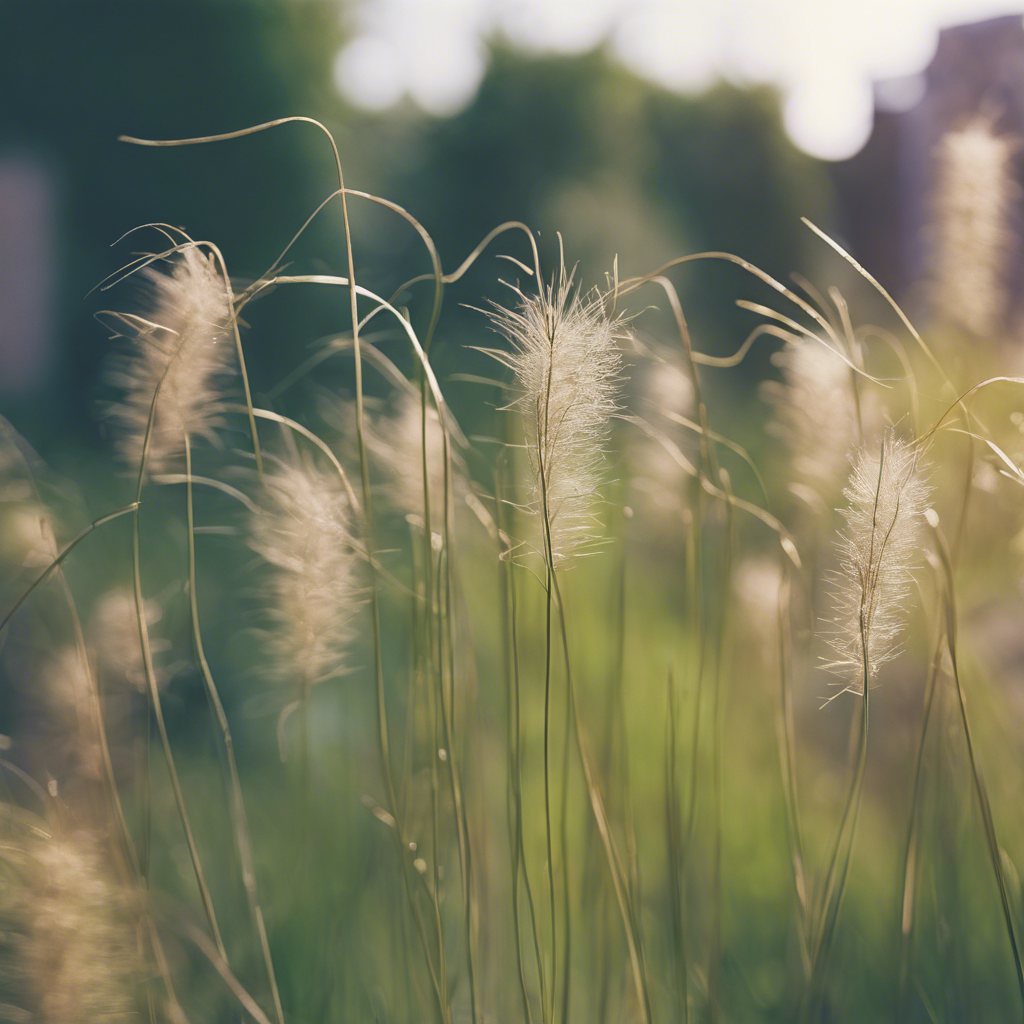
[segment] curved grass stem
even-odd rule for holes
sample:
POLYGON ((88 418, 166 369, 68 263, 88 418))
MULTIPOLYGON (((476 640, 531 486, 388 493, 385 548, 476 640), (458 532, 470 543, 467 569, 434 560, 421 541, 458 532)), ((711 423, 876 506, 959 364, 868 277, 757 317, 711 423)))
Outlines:
POLYGON ((898 990, 898 1006, 902 1015, 904 1010, 911 964, 913 945, 914 910, 918 876, 918 825, 923 799, 924 755, 925 745, 937 690, 937 681, 944 645, 944 637, 940 632, 934 645, 925 688, 922 722, 914 760, 915 766, 902 869, 903 884, 900 915, 901 945, 898 990))
POLYGON ((184 436, 186 468, 186 520, 188 544, 188 580, 192 633, 202 677, 223 741, 229 772, 230 807, 236 846, 239 855, 243 884, 257 936, 272 997, 277 1024, 283 1024, 284 1017, 258 890, 251 839, 234 749, 234 744, 226 714, 208 664, 201 632, 197 593, 191 447, 187 432, 184 436))
MULTIPOLYGON (((146 466, 160 392, 171 364, 169 360, 163 375, 157 383, 150 407, 143 440, 132 521, 133 588, 144 671, 152 716, 156 721, 176 805, 185 835, 202 904, 220 956, 227 960, 212 901, 188 814, 163 714, 162 705, 154 668, 141 579, 140 522, 139 511, 146 474, 146 466)), ((147 854, 142 859, 143 868, 148 871, 148 838, 146 844, 147 854)), ((149 813, 144 827, 148 837, 149 813)))

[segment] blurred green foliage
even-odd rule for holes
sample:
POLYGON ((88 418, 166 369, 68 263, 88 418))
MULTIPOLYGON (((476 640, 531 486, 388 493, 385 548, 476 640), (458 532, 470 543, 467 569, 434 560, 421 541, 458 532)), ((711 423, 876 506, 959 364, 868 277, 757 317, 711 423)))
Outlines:
MULTIPOLYGON (((773 93, 721 85, 700 97, 684 98, 653 87, 620 68, 600 51, 583 57, 525 57, 496 42, 480 93, 464 112, 443 121, 421 114, 408 102, 373 117, 347 108, 331 84, 331 64, 343 40, 343 9, 326 0, 185 0, 172 4, 137 0, 0 0, 0 154, 24 154, 37 160, 56 184, 59 211, 57 353, 43 394, 5 396, 5 411, 48 457, 56 457, 69 435, 102 444, 95 432, 108 334, 92 317, 111 297, 90 290, 127 261, 131 253, 157 244, 153 233, 141 233, 110 249, 123 233, 154 220, 173 224, 221 246, 233 276, 257 278, 334 185, 329 147, 311 127, 298 125, 216 146, 149 150, 116 142, 120 134, 159 139, 219 133, 295 113, 322 119, 338 137, 349 186, 397 200, 426 226, 437 242, 446 270, 452 269, 491 228, 505 220, 520 219, 538 232, 547 266, 557 255, 556 231, 563 232, 567 259, 587 287, 602 282, 617 254, 621 275, 643 272, 674 256, 709 248, 736 252, 779 277, 809 266, 800 214, 830 225, 833 219, 829 178, 822 165, 798 152, 783 134, 773 93)), ((298 298, 269 304, 248 343, 256 389, 269 390, 287 373, 310 341, 337 328, 335 321, 298 298)), ((371 286, 392 287, 428 266, 419 241, 388 214, 353 205, 360 271, 371 286)), ((738 346, 751 318, 732 309, 739 273, 720 266, 695 266, 682 275, 683 295, 697 299, 689 311, 706 351, 723 352, 738 346)), ((478 314, 467 315, 457 304, 502 297, 493 260, 485 260, 453 294, 440 334, 441 348, 485 334, 478 314)), ((340 213, 330 207, 291 254, 298 267, 341 271, 340 213)), ((441 359, 444 370, 473 359, 460 348, 441 359)), ((497 264, 502 277, 515 276, 511 266, 497 264)))
MULTIPOLYGON (((138 284, 124 283, 114 297, 89 290, 155 240, 144 232, 110 250, 111 242, 142 223, 165 221, 218 244, 238 281, 258 278, 335 184, 329 146, 310 125, 296 125, 214 146, 150 150, 117 143, 118 134, 170 139, 229 131, 289 114, 319 117, 338 138, 348 186, 397 201, 426 226, 450 272, 497 223, 520 219, 538 233, 544 267, 556 267, 559 231, 583 285, 601 284, 617 256, 620 277, 646 272, 676 256, 710 249, 736 253, 783 281, 794 269, 810 276, 820 262, 800 215, 832 229, 838 221, 828 170, 787 141, 773 92, 721 84, 701 96, 683 97, 655 88, 615 65, 607 55, 526 57, 496 40, 479 95, 459 115, 434 120, 407 103, 376 116, 347 108, 333 90, 330 66, 343 41, 343 10, 320 0, 33 0, 0 0, 0 155, 29 154, 57 184, 59 308, 51 376, 40 393, 3 395, 3 411, 53 465, 81 486, 54 493, 67 535, 129 496, 130 483, 116 478, 97 409, 111 391, 102 378, 109 331, 93 317, 103 307, 131 308, 138 284)), ((271 938, 289 1020, 379 1020, 382 1007, 430 1003, 408 931, 390 837, 357 799, 380 788, 373 741, 369 641, 360 641, 355 677, 315 695, 312 833, 302 840, 296 765, 280 766, 274 731, 276 696, 264 692, 252 654, 253 580, 248 548, 200 540, 200 590, 210 661, 235 724, 271 938), (293 870, 299 857, 311 858, 308 878, 293 870)), ((789 1021, 799 997, 782 799, 771 723, 773 691, 761 640, 739 629, 736 663, 726 675, 728 722, 722 852, 723 1006, 736 1021, 789 1021)), ((632 686, 619 734, 601 688, 619 652, 609 622, 614 570, 596 558, 569 582, 575 646, 603 767, 630 762, 640 821, 660 823, 666 664, 693 657, 694 638, 679 628, 683 581, 673 568, 680 537, 631 536, 627 647, 632 686)), ((922 870, 919 966, 926 990, 943 994, 948 1019, 1005 1020, 1014 997, 994 888, 974 819, 962 745, 946 707, 923 844, 943 854, 922 870)), ((900 858, 907 813, 906 762, 919 712, 918 698, 891 686, 876 698, 878 760, 869 767, 865 813, 835 956, 834 998, 852 1021, 893 1020, 900 858)), ((493 612, 498 588, 496 553, 478 538, 467 542, 458 611, 478 641, 473 676, 476 728, 464 757, 472 770, 485 878, 504 885, 501 642, 493 612)), ((489 253, 448 294, 432 358, 465 433, 497 434, 497 392, 449 379, 456 373, 494 374, 494 364, 467 346, 496 344, 478 308, 523 275, 489 253)), ((346 296, 281 291, 247 311, 246 351, 255 394, 266 395, 307 356, 312 343, 346 327, 346 296)), ((204 850, 230 848, 216 743, 194 666, 180 666, 165 702, 204 850)), ((767 290, 731 266, 707 262, 674 273, 699 349, 716 355, 735 351, 756 320, 733 305, 736 297, 764 298, 767 290)), ((153 487, 146 497, 146 588, 166 599, 160 633, 190 653, 182 574, 181 494, 153 487)), ((421 241, 393 214, 352 200, 358 278, 384 295, 429 267, 421 241)), ((813 720, 804 768, 813 857, 823 860, 836 816, 848 708, 839 702, 813 720)), ((652 974, 672 977, 672 951, 663 907, 667 876, 662 834, 652 827, 637 839, 652 974)), ((764 417, 752 390, 767 368, 757 349, 740 369, 712 379, 714 425, 743 440, 764 417)), ((265 999, 234 858, 213 856, 209 870, 228 934, 245 936, 227 951, 259 998, 265 999)), ((108 576, 129 576, 128 519, 91 538, 69 563, 68 575, 87 606, 108 576)), ((604 955, 617 1006, 625 956, 613 907, 601 905, 608 935, 579 935, 574 996, 588 1014, 600 996, 589 973, 604 955)), ((194 899, 173 806, 163 786, 156 795, 153 877, 184 901, 194 899)), ((341 218, 335 203, 316 220, 288 256, 297 272, 345 273, 341 218)), ((704 750, 694 853, 695 963, 705 963, 710 898, 700 887, 711 863, 709 757, 704 750)), ((400 738, 410 644, 404 599, 391 595, 384 605, 389 698, 400 738)), ((513 1001, 507 907, 489 907, 481 950, 487 999, 513 1001)), ((582 911, 601 866, 577 775, 568 845, 582 911)), ((303 419, 321 388, 346 394, 352 387, 351 363, 333 359, 273 403, 303 419)), ((198 1015, 228 1003, 219 983, 194 955, 186 1001, 198 1015)), ((538 678, 543 614, 536 591, 523 600, 524 661, 538 678)), ((243 528, 238 508, 218 494, 203 496, 204 522, 243 528)), ((978 733, 1002 750, 999 699, 980 704, 978 733)), ((1014 806, 1015 779, 997 756, 989 766, 998 805, 1014 806)), ((539 703, 534 689, 524 710, 530 755, 538 758, 539 703)), ((401 295, 418 324, 428 317, 429 283, 401 295)), ((0 733, 22 713, 5 688, 0 733)), ((669 319, 645 310, 635 324, 655 334, 669 319)), ((413 364, 402 346, 380 346, 409 372, 413 364)), ((534 868, 542 862, 536 814, 530 825, 534 868)), ((463 968, 452 967, 460 1011, 466 1002, 463 968)), ((523 240, 507 235, 500 249, 526 258, 523 240)), ((1020 822, 1009 823, 1006 846, 1019 849, 1020 822)), ((47 628, 17 644, 45 648, 47 628)), ((409 543, 401 520, 384 540, 409 543)), ((617 827, 622 828, 625 797, 614 794, 617 827)), ((695 1005, 708 980, 694 970, 695 1005)), ((454 879, 458 860, 450 849, 443 865, 454 879)))

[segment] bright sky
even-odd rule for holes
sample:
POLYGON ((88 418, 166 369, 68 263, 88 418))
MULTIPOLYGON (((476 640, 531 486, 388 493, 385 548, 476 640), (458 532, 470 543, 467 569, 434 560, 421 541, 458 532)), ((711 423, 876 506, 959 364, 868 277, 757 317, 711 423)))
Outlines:
POLYGON ((785 124, 793 140, 808 153, 832 160, 855 154, 870 135, 874 79, 902 79, 885 93, 890 105, 912 105, 920 95, 920 73, 933 55, 941 27, 1024 11, 1024 0, 475 0, 349 0, 348 23, 353 35, 335 62, 335 81, 343 95, 361 107, 383 111, 407 94, 425 111, 438 115, 453 114, 472 100, 486 67, 485 40, 497 32, 529 52, 584 53, 607 39, 613 55, 639 74, 659 84, 685 92, 699 92, 718 80, 776 85, 783 91, 785 124))

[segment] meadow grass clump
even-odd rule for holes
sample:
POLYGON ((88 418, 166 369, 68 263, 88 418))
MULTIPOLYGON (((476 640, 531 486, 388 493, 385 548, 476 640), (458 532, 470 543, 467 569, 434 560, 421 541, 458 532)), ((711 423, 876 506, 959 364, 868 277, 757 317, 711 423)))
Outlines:
POLYGON ((118 314, 117 319, 128 330, 131 347, 111 368, 111 383, 123 390, 124 398, 110 410, 117 423, 121 453, 133 469, 142 462, 144 449, 150 472, 158 472, 182 460, 186 438, 193 436, 214 438, 224 400, 221 378, 231 370, 232 356, 230 295, 210 253, 206 255, 190 240, 147 262, 141 269, 152 289, 152 308, 144 314, 118 314), (169 273, 154 269, 160 259, 171 262, 169 273))
POLYGON ((1 1011, 5 1020, 30 1020, 48 1024, 138 1021, 136 994, 143 972, 135 944, 128 893, 117 886, 95 835, 82 831, 70 832, 11 809, 4 819, 2 857, 6 883, 0 900, 3 958, 0 985, 6 999, 1 1011))
POLYGON ((834 627, 828 638, 837 656, 827 667, 846 678, 846 686, 864 695, 883 664, 897 656, 905 605, 911 596, 918 559, 918 547, 929 490, 914 446, 890 431, 882 436, 877 457, 865 447, 857 451, 844 494, 849 504, 841 511, 846 525, 839 538, 840 567, 833 579, 834 627))
POLYGON ((934 293, 937 305, 947 319, 982 337, 990 337, 1000 329, 1005 315, 1008 261, 1013 244, 1012 219, 1014 203, 1020 192, 1013 173, 1013 162, 1019 143, 1014 137, 996 132, 992 118, 980 115, 958 129, 944 133, 936 155, 938 185, 934 201, 934 293))
POLYGON ((353 530, 354 513, 342 482, 333 469, 324 471, 305 459, 296 464, 283 461, 271 467, 264 478, 264 503, 252 517, 250 545, 268 567, 269 614, 276 626, 265 638, 274 676, 297 684, 301 702, 307 700, 312 686, 338 674, 343 668, 346 649, 355 632, 354 618, 362 602, 359 575, 359 554, 353 530))
MULTIPOLYGON (((340 213, 339 242, 309 274, 280 260, 233 284, 216 247, 160 226, 166 249, 137 258, 104 287, 141 273, 149 302, 105 317, 129 343, 112 355, 114 445, 130 466, 130 494, 92 520, 66 498, 12 428, 0 423, 3 672, 23 680, 0 754, 4 1020, 211 1020, 566 1024, 953 1019, 973 1000, 978 1020, 1019 1019, 1024 999, 1017 935, 1023 830, 1015 819, 1013 691, 987 683, 976 626, 992 608, 1014 608, 1024 451, 1016 405, 1022 380, 1001 371, 998 345, 947 365, 870 272, 814 227, 854 282, 845 289, 787 286, 736 255, 709 251, 588 288, 519 221, 499 225, 452 271, 417 218, 388 200, 347 188, 339 172, 311 219, 340 213), (278 292, 296 289, 345 299, 335 332, 282 379, 249 382, 240 322, 255 323, 278 292), (698 259, 739 266, 762 298, 738 303, 759 321, 729 355, 711 355, 691 329, 678 278, 698 259), (351 204, 374 203, 417 235, 425 270, 385 296, 361 283, 351 204), (496 377, 436 371, 439 337, 454 361, 448 293, 472 307, 463 277, 500 254, 518 269, 510 303, 476 310, 472 353, 492 356, 496 377), (757 345, 774 344, 776 377, 734 402, 719 385, 757 345), (859 324, 855 313, 868 291, 887 304, 886 323, 859 324), (308 405, 283 394, 307 376, 318 384, 308 405)), ((217 143, 309 118, 287 118, 236 133, 146 145, 217 143)))
POLYGON ((819 515, 826 512, 848 473, 848 455, 861 437, 856 394, 851 386, 850 368, 833 348, 817 338, 792 341, 774 354, 773 362, 782 369, 783 381, 766 381, 763 387, 776 409, 775 426, 791 452, 793 476, 789 489, 819 515))
POLYGON ((520 306, 515 311, 497 307, 490 314, 496 327, 511 343, 509 350, 490 350, 493 356, 512 370, 519 393, 515 403, 523 419, 533 477, 533 490, 528 506, 542 519, 548 561, 556 565, 584 548, 595 532, 594 505, 601 481, 600 470, 612 416, 618 409, 616 394, 621 356, 615 340, 623 325, 607 316, 601 295, 582 296, 562 266, 558 283, 544 287, 537 296, 520 295, 520 306))

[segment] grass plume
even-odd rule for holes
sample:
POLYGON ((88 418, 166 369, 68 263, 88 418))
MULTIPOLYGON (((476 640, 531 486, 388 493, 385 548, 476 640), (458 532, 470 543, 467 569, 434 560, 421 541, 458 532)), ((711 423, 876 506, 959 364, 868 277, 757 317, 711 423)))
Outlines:
POLYGON ((839 569, 833 576, 834 619, 827 638, 837 657, 825 666, 845 679, 845 688, 862 693, 878 673, 880 666, 897 655, 904 622, 904 607, 913 587, 913 573, 922 519, 930 491, 919 463, 918 451, 890 430, 883 438, 878 456, 861 447, 854 456, 851 476, 844 493, 848 503, 842 514, 846 524, 838 541, 839 569))
POLYGON ((146 316, 120 314, 119 321, 127 328, 134 347, 113 364, 110 381, 125 391, 122 401, 111 410, 118 427, 120 452, 132 468, 140 465, 152 406, 157 403, 148 441, 147 468, 152 472, 163 471, 183 457, 185 435, 212 438, 224 409, 220 381, 230 371, 235 353, 231 332, 232 314, 228 289, 211 256, 204 255, 197 245, 190 243, 181 247, 166 274, 148 266, 142 271, 151 286, 151 309, 146 316))
POLYGON ((516 401, 526 429, 534 481, 529 508, 548 519, 552 562, 558 564, 585 548, 594 538, 594 512, 610 418, 618 410, 617 389, 621 360, 616 340, 622 329, 622 320, 608 318, 600 294, 582 295, 562 269, 558 284, 549 286, 540 294, 530 297, 517 290, 521 301, 517 311, 495 306, 490 315, 497 329, 511 342, 511 351, 489 350, 494 357, 513 371, 520 394, 516 401))
POLYGON ((359 554, 353 534, 352 511, 343 486, 335 473, 322 470, 307 459, 295 464, 280 461, 266 473, 264 504, 252 518, 250 544, 268 565, 268 584, 272 597, 268 611, 276 626, 266 637, 274 673, 297 684, 305 698, 313 685, 339 673, 344 665, 346 647, 356 633, 353 620, 363 602, 359 580, 359 554))

